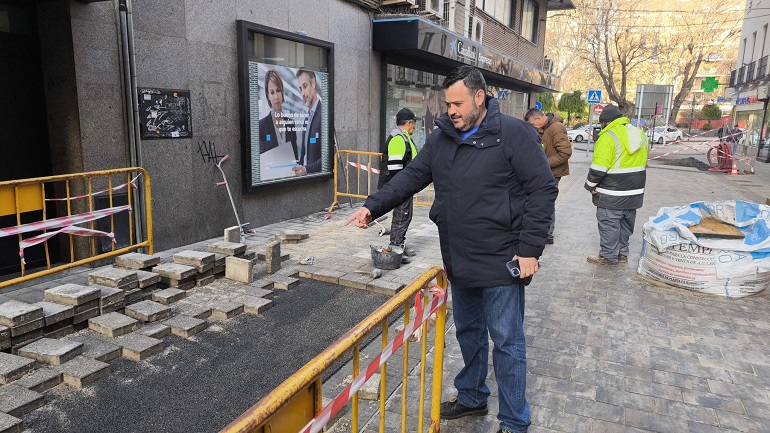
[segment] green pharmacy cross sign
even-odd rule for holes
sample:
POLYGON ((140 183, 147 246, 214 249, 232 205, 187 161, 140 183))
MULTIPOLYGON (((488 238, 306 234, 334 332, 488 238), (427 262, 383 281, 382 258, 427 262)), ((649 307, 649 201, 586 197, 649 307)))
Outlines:
POLYGON ((701 84, 701 89, 705 92, 714 92, 718 86, 719 84, 716 78, 714 77, 708 77, 702 81, 701 84))

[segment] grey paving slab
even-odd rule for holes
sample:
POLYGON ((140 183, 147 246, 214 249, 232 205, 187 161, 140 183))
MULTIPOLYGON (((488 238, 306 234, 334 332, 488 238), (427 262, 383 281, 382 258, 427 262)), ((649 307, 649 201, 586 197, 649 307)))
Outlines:
POLYGON ((183 251, 173 255, 173 259, 174 263, 196 267, 208 264, 213 264, 215 261, 215 254, 200 251, 188 250, 183 251))
POLYGON ((72 318, 74 314, 74 310, 73 306, 60 304, 60 303, 45 301, 40 301, 34 304, 44 309, 43 310, 45 325, 48 326, 61 321, 72 318))
POLYGON ((139 321, 131 317, 115 312, 113 312, 90 319, 89 320, 89 329, 90 329, 100 334, 113 338, 129 333, 139 328, 139 321))
POLYGON ((134 318, 143 322, 154 322, 168 317, 171 313, 171 309, 167 306, 151 301, 141 301, 126 307, 125 312, 127 316, 134 318))
POLYGON ((63 374, 59 371, 52 368, 45 367, 37 369, 33 372, 13 382, 14 385, 20 386, 36 392, 42 392, 60 384, 63 380, 63 374))
POLYGON ((46 338, 42 338, 19 349, 17 354, 50 365, 59 365, 70 360, 79 355, 83 352, 83 344, 65 340, 46 338))
POLYGON ((12 329, 37 320, 44 318, 44 313, 42 307, 24 302, 14 300, 10 300, 0 304, 0 324, 8 327, 12 329))
POLYGON ((117 288, 121 288, 127 290, 138 287, 138 281, 136 273, 134 270, 130 270, 111 267, 104 267, 88 274, 88 281, 89 285, 98 285, 117 288))
POLYGON ((106 340, 109 338, 90 330, 85 330, 76 334, 67 336, 66 339, 73 341, 80 342, 84 344, 83 356, 97 360, 105 363, 118 358, 121 356, 121 347, 114 343, 106 340))
POLYGON ((81 355, 57 367, 63 374, 64 383, 75 388, 81 388, 102 378, 107 376, 112 372, 109 364, 81 355))
POLYGON ((209 305, 212 307, 212 317, 222 320, 228 320, 244 312, 244 304, 241 302, 237 302, 217 299, 209 305))
POLYGON ((212 308, 208 306, 191 303, 189 302, 181 301, 172 305, 172 312, 175 314, 181 314, 200 319, 204 319, 210 317, 212 313, 212 308))
POLYGON ((0 352, 0 384, 7 384, 23 376, 29 372, 34 368, 35 361, 28 358, 3 352, 0 352))
POLYGON ((218 241, 208 245, 207 250, 212 253, 221 254, 221 255, 230 256, 242 254, 246 251, 247 245, 240 243, 234 243, 223 241, 218 241))
POLYGON ((185 315, 178 315, 161 322, 170 328, 172 334, 184 338, 188 338, 204 330, 208 327, 208 321, 185 315))
POLYGON ((0 386, 0 412, 16 417, 21 417, 25 414, 30 412, 40 407, 44 404, 44 398, 43 394, 12 384, 0 386))
POLYGON ((162 351, 164 347, 164 341, 134 332, 126 335, 121 336, 116 339, 116 343, 122 347, 122 356, 125 358, 136 361, 140 361, 162 351))
POLYGON ((161 339, 171 334, 171 328, 163 324, 156 323, 149 325, 143 326, 135 332, 139 334, 147 336, 153 338, 157 339, 161 339))
POLYGON ((137 270, 149 268, 160 263, 160 257, 153 255, 148 255, 140 253, 126 253, 115 258, 115 265, 118 267, 137 270))
POLYGON ((162 281, 165 277, 170 280, 184 280, 195 276, 197 272, 195 267, 173 263, 163 263, 154 267, 152 271, 160 275, 162 281))
POLYGON ((8 414, 0 412, 0 432, 5 433, 22 433, 24 430, 24 424, 22 420, 18 418, 8 414))
POLYGON ((161 290, 152 293, 152 301, 157 302, 164 305, 169 305, 178 301, 185 298, 186 294, 186 291, 173 288, 169 288, 161 290))
POLYGON ((138 288, 143 289, 150 286, 160 283, 161 279, 160 275, 154 272, 146 271, 136 271, 138 282, 138 288))
POLYGON ((67 305, 78 306, 99 299, 101 293, 99 287, 92 287, 76 284, 69 283, 45 290, 45 300, 67 305))
POLYGON ((273 305, 273 301, 269 299, 248 295, 238 295, 232 298, 232 300, 237 303, 242 303, 244 308, 244 313, 253 314, 259 314, 270 309, 273 305))

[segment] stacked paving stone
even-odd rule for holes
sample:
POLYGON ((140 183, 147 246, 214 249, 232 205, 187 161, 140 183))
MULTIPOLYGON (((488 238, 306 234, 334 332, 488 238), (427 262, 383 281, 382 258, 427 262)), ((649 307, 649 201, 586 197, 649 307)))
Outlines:
POLYGON ((45 325, 43 329, 45 338, 59 338, 74 332, 72 321, 74 314, 74 307, 70 305, 66 305, 54 302, 46 301, 41 301, 33 304, 37 306, 42 307, 44 315, 45 325))
POLYGON ((130 270, 139 270, 149 272, 153 269, 152 268, 160 263, 160 257, 152 255, 148 255, 140 253, 127 253, 115 258, 115 267, 130 270))
POLYGON ((43 337, 45 322, 43 308, 39 306, 18 301, 11 300, 0 305, 0 349, 4 350, 10 348, 14 351, 19 347, 39 339, 43 337))
MULTIPOLYGON (((217 260, 221 255, 224 266, 220 269, 222 269, 226 278, 245 283, 251 283, 253 280, 253 272, 254 262, 256 258, 256 252, 247 250, 246 244, 226 241, 214 242, 207 247, 208 251, 217 255, 217 260)), ((227 239, 227 230, 225 235, 227 239)))
POLYGON ((82 387, 110 374, 110 366, 107 362, 120 357, 139 361, 162 351, 165 346, 163 338, 171 334, 187 339, 209 327, 206 318, 226 320, 243 313, 260 314, 272 306, 272 292, 255 283, 244 287, 225 282, 199 291, 193 286, 206 284, 226 272, 227 262, 234 260, 248 264, 248 277, 252 275, 254 259, 248 256, 243 244, 218 246, 219 253, 186 251, 173 256, 174 263, 163 265, 156 261, 144 261, 147 256, 132 254, 133 261, 120 260, 121 266, 102 268, 88 275, 89 285, 65 284, 46 290, 44 294, 45 300, 34 304, 12 301, 0 305, 0 350, 13 349, 13 354, 0 351, 0 432, 24 431, 21 417, 43 405, 45 400, 41 392, 63 383, 73 387, 82 387), (153 301, 129 302, 129 295, 136 293, 143 295, 146 288, 156 291, 151 293, 153 301), (159 286, 184 284, 194 282, 189 291, 172 288, 157 290, 159 286), (86 327, 90 329, 71 335, 66 335, 86 327), (155 262, 151 267, 142 265, 155 262))
POLYGON ((194 288, 196 285, 196 279, 197 271, 195 267, 176 263, 165 263, 157 265, 153 268, 153 272, 159 275, 161 287, 165 288, 172 287, 181 290, 188 290, 194 288))
POLYGON ((276 238, 278 240, 284 245, 289 244, 296 244, 305 239, 309 239, 309 234, 293 230, 281 230, 279 234, 276 238))
POLYGON ((89 285, 95 285, 100 288, 107 287, 118 289, 124 292, 124 303, 129 304, 143 299, 147 299, 149 295, 145 290, 139 287, 138 279, 136 270, 111 267, 105 267, 93 272, 89 273, 88 278, 89 285))
POLYGON ((136 271, 138 286, 141 291, 142 296, 136 295, 132 295, 131 303, 135 301, 134 298, 142 298, 136 300, 143 300, 149 298, 152 292, 160 288, 161 279, 159 275, 151 270, 160 263, 160 257, 156 256, 139 253, 129 253, 116 257, 114 268, 136 271))
POLYGON ((71 306, 73 308, 72 325, 74 330, 85 329, 88 325, 88 319, 98 316, 100 310, 101 290, 100 286, 86 286, 75 284, 66 284, 46 290, 44 294, 45 301, 71 306))
MULTIPOLYGON (((213 253, 202 252, 198 251, 187 250, 173 255, 173 263, 194 267, 198 273, 195 276, 196 286, 203 286, 212 282, 216 277, 214 274, 214 269, 216 265, 217 255, 213 253)), ((224 261, 224 256, 221 257, 224 261)))

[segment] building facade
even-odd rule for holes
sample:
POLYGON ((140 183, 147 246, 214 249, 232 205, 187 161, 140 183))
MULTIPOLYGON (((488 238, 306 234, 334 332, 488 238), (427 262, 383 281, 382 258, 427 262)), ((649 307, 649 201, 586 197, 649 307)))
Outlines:
MULTIPOLYGON (((446 72, 464 63, 479 66, 506 113, 520 117, 533 103, 533 93, 559 91, 559 79, 542 68, 546 12, 551 8, 573 8, 571 2, 540 0, 300 0, 289 2, 273 0, 53 0, 24 2, 0 0, 0 83, 4 97, 0 102, 0 136, 9 146, 0 166, 0 180, 5 180, 135 166, 146 168, 152 180, 152 211, 156 248, 161 250, 221 235, 223 227, 235 225, 235 216, 216 163, 229 156, 222 164, 241 221, 260 226, 321 211, 333 201, 334 149, 375 151, 394 124, 395 111, 405 106, 419 114, 418 143, 432 132, 432 119, 442 112, 440 85, 446 72)), ((0 226, 15 225, 15 221, 0 221, 0 226)))
POLYGON ((770 40, 768 40, 768 27, 770 20, 762 7, 751 0, 747 0, 745 9, 738 54, 735 69, 731 72, 728 92, 734 104, 732 114, 734 124, 745 130, 743 144, 741 151, 746 156, 755 157, 762 162, 770 162, 767 139, 768 134, 767 126, 770 121, 767 114, 770 79, 770 74, 768 70, 768 56, 770 49, 770 40))

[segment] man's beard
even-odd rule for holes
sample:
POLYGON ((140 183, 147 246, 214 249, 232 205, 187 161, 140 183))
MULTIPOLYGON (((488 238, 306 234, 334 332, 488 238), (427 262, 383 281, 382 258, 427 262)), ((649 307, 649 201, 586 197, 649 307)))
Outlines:
POLYGON ((467 120, 465 125, 457 129, 461 132, 466 132, 470 130, 475 125, 478 120, 480 116, 480 110, 479 105, 476 104, 475 101, 472 101, 472 109, 468 116, 467 120))

